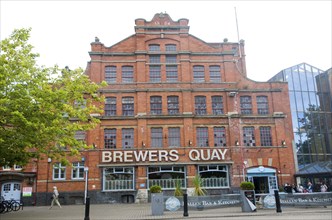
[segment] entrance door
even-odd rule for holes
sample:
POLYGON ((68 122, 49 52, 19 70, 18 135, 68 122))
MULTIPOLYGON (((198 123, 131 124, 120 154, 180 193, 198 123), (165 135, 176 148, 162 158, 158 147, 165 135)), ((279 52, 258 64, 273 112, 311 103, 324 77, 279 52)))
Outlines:
POLYGON ((269 188, 268 177, 253 177, 253 182, 255 186, 255 193, 269 193, 269 188))
POLYGON ((20 201, 21 197, 21 184, 17 182, 9 182, 11 183, 6 183, 2 185, 1 191, 1 195, 3 196, 5 200, 13 200, 20 201))

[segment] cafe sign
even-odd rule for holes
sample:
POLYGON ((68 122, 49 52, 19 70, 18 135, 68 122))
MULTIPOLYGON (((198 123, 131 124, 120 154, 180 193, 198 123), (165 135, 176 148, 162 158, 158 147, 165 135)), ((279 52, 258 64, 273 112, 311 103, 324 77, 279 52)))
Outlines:
MULTIPOLYGON (((114 151, 102 151, 102 162, 106 163, 113 162, 113 163, 130 162, 175 162, 179 160, 179 154, 178 150, 174 149, 170 150, 150 150, 114 151)), ((189 159, 192 161, 211 161, 218 160, 216 161, 225 160, 225 156, 228 149, 191 149, 188 153, 189 159)))

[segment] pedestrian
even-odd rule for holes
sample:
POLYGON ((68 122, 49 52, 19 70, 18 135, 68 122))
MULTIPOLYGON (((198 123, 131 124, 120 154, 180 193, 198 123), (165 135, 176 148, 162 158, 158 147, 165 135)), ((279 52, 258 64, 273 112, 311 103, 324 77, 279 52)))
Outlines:
POLYGON ((53 192, 52 199, 53 197, 51 204, 51 205, 49 209, 53 209, 52 208, 55 202, 60 208, 62 208, 60 204, 58 199, 59 195, 59 193, 56 186, 53 186, 54 191, 53 192))
POLYGON ((306 185, 308 185, 307 189, 309 193, 312 193, 313 191, 313 186, 311 182, 307 182, 309 183, 306 185))
POLYGON ((328 188, 326 184, 324 183, 322 183, 320 187, 321 192, 326 192, 328 188))

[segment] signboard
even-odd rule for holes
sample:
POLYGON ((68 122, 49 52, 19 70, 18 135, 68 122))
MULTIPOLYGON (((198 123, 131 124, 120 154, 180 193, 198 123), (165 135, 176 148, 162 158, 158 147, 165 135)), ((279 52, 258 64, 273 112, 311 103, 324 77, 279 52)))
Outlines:
MULTIPOLYGON (((146 162, 144 161, 153 162, 175 162, 179 160, 179 152, 175 148, 171 150, 137 150, 115 151, 102 151, 102 162, 107 163, 111 162, 115 163, 128 162, 146 162)), ((229 149, 191 149, 188 154, 189 159, 192 161, 211 161, 215 160, 219 161, 221 160, 225 160, 225 156, 228 150, 229 149)))
POLYGON ((23 187, 23 197, 31 197, 32 195, 32 187, 23 187))

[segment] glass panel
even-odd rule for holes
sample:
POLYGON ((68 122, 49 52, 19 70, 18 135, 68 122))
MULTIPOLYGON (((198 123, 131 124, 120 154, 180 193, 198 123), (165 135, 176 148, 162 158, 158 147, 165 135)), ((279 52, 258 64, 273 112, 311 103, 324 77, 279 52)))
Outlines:
POLYGON ((116 147, 116 129, 105 129, 104 132, 104 147, 107 148, 115 149, 116 147))
POLYGON ((124 129, 126 128, 122 129, 122 148, 126 149, 130 148, 130 149, 134 147, 134 129, 124 129))
POLYGON ((205 147, 209 146, 208 135, 208 128, 202 127, 204 128, 198 128, 196 129, 197 141, 197 147, 205 147))
POLYGON ((161 128, 151 128, 151 147, 155 147, 162 148, 163 146, 163 129, 161 128))

